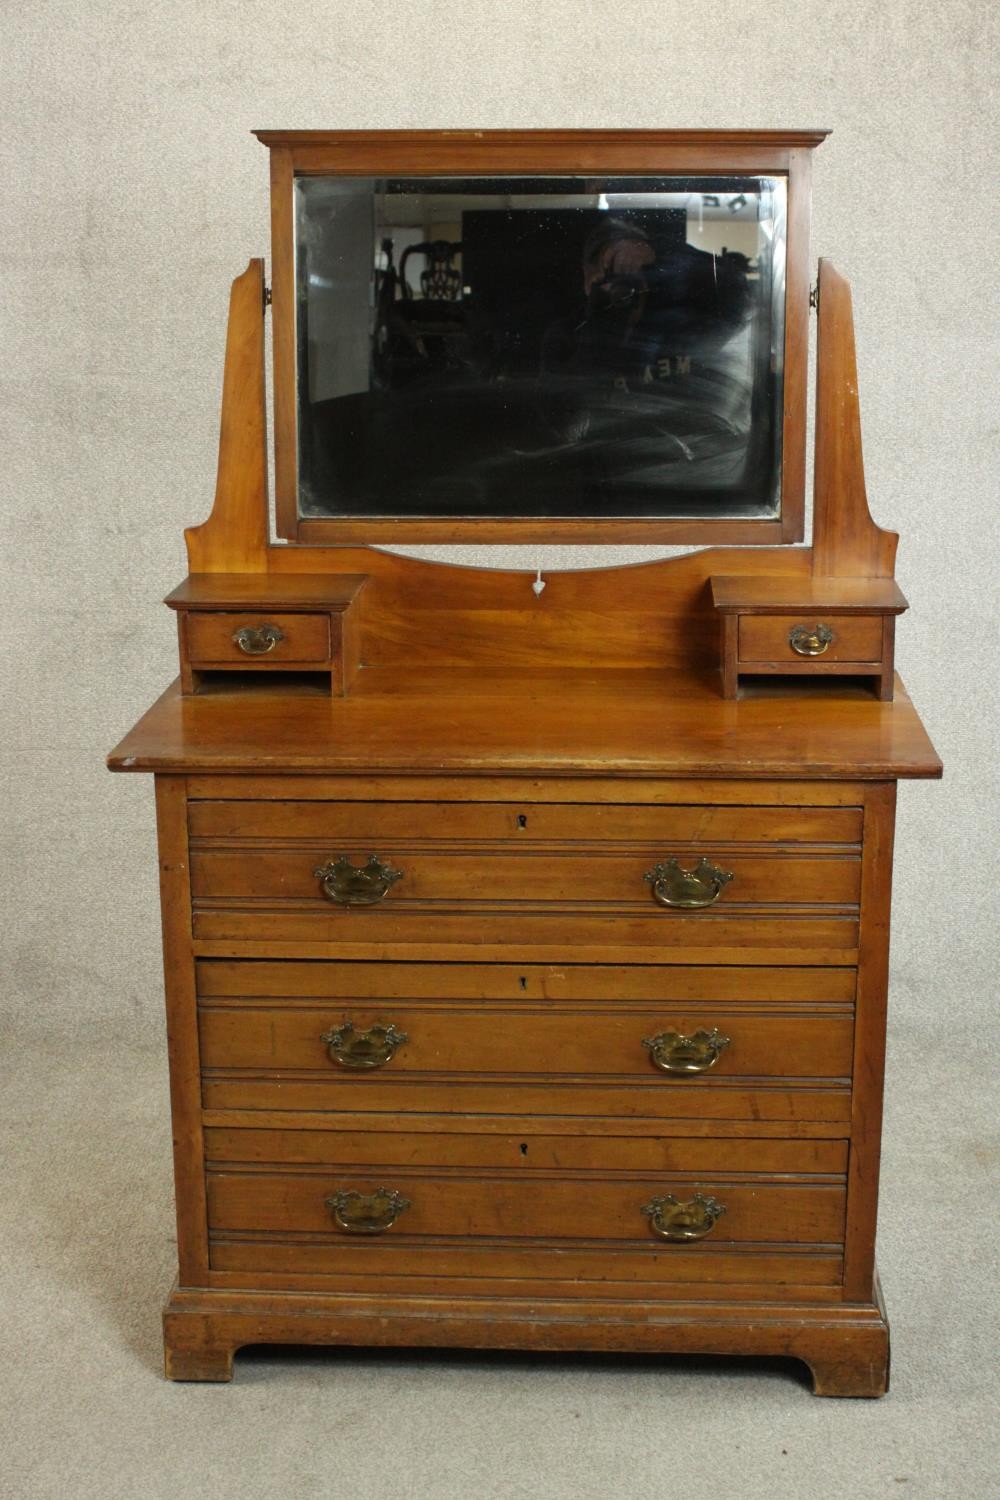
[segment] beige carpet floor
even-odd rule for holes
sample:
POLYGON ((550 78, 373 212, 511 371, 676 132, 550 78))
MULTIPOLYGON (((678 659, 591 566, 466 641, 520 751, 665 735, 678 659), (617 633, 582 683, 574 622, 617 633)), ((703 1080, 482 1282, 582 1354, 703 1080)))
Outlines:
POLYGON ((996 1109, 973 1045, 949 1047, 941 1035, 909 1028, 898 1010, 892 1044, 879 1261, 893 1329, 893 1387, 884 1402, 816 1400, 797 1364, 780 1362, 254 1349, 239 1353, 232 1386, 174 1385, 161 1377, 158 1311, 174 1270, 165 1067, 160 1047, 136 1053, 80 1037, 7 1047, 2 1111, 4 1180, 0 1326, 6 1351, 0 1366, 0 1494, 13 1500, 153 1500, 359 1497, 446 1500, 662 1496, 687 1500, 832 1499, 989 1500, 998 1495, 996 1109))

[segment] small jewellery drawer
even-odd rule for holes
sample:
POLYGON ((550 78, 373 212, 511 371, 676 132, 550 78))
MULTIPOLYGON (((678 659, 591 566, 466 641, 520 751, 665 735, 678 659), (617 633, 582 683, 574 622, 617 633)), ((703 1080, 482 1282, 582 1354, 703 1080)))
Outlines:
MULTIPOLYGON (((895 619, 908 605, 892 579, 816 578, 781 581, 767 578, 714 576, 710 581, 710 593, 721 624, 721 683, 723 696, 733 700, 749 689, 748 678, 756 678, 753 694, 766 691, 761 682, 769 677, 832 679, 849 677, 871 679, 879 700, 888 701, 893 697, 895 619)), ((836 683, 827 682, 827 691, 840 690, 836 683)))
POLYGON ((299 613, 232 613, 213 611, 187 613, 185 624, 187 652, 192 666, 245 666, 257 663, 322 664, 329 661, 331 653, 330 619, 328 615, 299 613))
POLYGON ((879 616, 838 615, 830 614, 821 618, 797 616, 743 616, 739 622, 739 662, 807 661, 811 659, 840 662, 872 663, 880 661, 883 653, 883 618, 879 616))
POLYGON ((844 1235, 846 1144, 840 1141, 692 1140, 550 1137, 535 1132, 520 1135, 382 1133, 381 1162, 372 1162, 374 1140, 368 1137, 359 1162, 351 1134, 332 1131, 247 1131, 210 1127, 206 1134, 208 1211, 213 1269, 278 1266, 341 1273, 448 1274, 466 1256, 460 1274, 554 1277, 589 1276, 615 1280, 836 1280, 844 1235))

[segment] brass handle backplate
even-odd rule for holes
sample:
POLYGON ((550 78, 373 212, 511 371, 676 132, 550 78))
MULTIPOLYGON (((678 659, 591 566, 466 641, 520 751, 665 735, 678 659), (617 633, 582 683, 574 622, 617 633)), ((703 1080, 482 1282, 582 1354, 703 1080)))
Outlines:
POLYGON ((676 858, 671 858, 646 872, 643 879, 651 884, 654 897, 661 905, 674 908, 693 909, 708 907, 717 901, 725 885, 734 879, 733 872, 726 872, 712 864, 703 856, 692 870, 682 870, 676 858))
POLYGON ((709 1032, 703 1029, 686 1036, 675 1031, 667 1031, 650 1038, 643 1039, 642 1045, 650 1051, 652 1062, 663 1071, 675 1074, 703 1074, 715 1065, 722 1051, 730 1045, 730 1038, 721 1034, 716 1027, 709 1032))
POLYGON ((641 1212, 649 1218, 653 1232, 661 1237, 674 1242, 687 1242, 703 1239, 711 1232, 717 1221, 726 1210, 725 1206, 712 1197, 703 1195, 699 1191, 690 1201, 681 1201, 671 1194, 656 1198, 642 1207, 641 1212))
POLYGON ((402 878, 404 872, 381 862, 373 853, 364 867, 354 867, 345 854, 334 861, 330 861, 314 870, 315 877, 320 880, 324 895, 333 902, 345 906, 374 905, 382 900, 392 885, 402 878))
POLYGON ((338 1228, 349 1234, 378 1234, 387 1231, 402 1212, 412 1205, 399 1192, 379 1187, 371 1195, 349 1190, 338 1191, 326 1198, 325 1205, 330 1211, 338 1228))
POLYGON ((816 657, 824 654, 836 638, 832 629, 823 623, 819 623, 812 627, 805 625, 794 626, 788 636, 790 648, 801 656, 816 657))
POLYGON ((324 1033, 320 1039, 327 1045, 331 1060, 348 1069, 363 1070, 379 1068, 391 1061, 397 1049, 409 1040, 407 1034, 391 1024, 387 1026, 377 1025, 362 1031, 356 1031, 352 1022, 346 1021, 341 1025, 324 1033))
POLYGON ((256 627, 243 627, 236 631, 232 638, 239 650, 248 655, 262 655, 270 653, 284 638, 283 632, 274 624, 266 623, 256 627))

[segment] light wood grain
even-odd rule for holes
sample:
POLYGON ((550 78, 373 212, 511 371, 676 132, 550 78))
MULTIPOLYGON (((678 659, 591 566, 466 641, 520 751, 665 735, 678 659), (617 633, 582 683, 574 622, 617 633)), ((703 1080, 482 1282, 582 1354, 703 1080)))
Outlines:
POLYGON ((247 771, 236 782, 231 775, 194 775, 187 777, 192 820, 198 816, 197 804, 205 799, 271 801, 355 801, 458 802, 475 806, 487 802, 572 803, 598 807, 609 804, 692 807, 709 817, 711 809, 726 807, 846 807, 860 809, 863 803, 864 782, 726 780, 715 777, 653 778, 629 779, 625 785, 611 777, 546 775, 525 778, 514 775, 464 777, 460 776, 408 774, 395 776, 369 772, 363 775, 257 775, 247 771))
POLYGON ((323 614, 270 612, 256 613, 190 612, 187 621, 187 649, 192 665, 206 665, 218 663, 264 665, 255 663, 239 650, 234 638, 239 631, 246 628, 256 629, 265 624, 274 625, 282 634, 265 666, 272 667, 277 663, 325 663, 329 661, 331 650, 329 617, 323 614))
POLYGON ((627 1300, 616 1298, 550 1300, 542 1309, 531 1299, 364 1293, 341 1294, 235 1291, 174 1290, 163 1313, 168 1375, 178 1378, 230 1379, 233 1350, 252 1343, 323 1343, 512 1348, 612 1350, 651 1353, 752 1353, 795 1357, 810 1364, 817 1394, 874 1397, 885 1393, 888 1382, 888 1328, 880 1301, 837 1307, 803 1300, 776 1302, 627 1300))
POLYGON ((813 570, 816 575, 874 578, 892 577, 899 535, 879 528, 871 518, 865 484, 853 319, 850 286, 828 259, 819 261, 819 320, 816 393, 813 570))
MULTIPOLYGON (((647 1243, 651 1253, 669 1254, 670 1243, 654 1235, 641 1208, 654 1197, 672 1194, 686 1202, 697 1189, 690 1177, 657 1172, 626 1177, 619 1168, 612 1182, 592 1173, 568 1178, 554 1171, 515 1175, 396 1167, 387 1185, 404 1193, 411 1205, 377 1242, 369 1238, 366 1253, 383 1255, 393 1243, 410 1245, 424 1237, 488 1238, 508 1243, 513 1240, 570 1241, 604 1240, 647 1243)), ((372 1193, 379 1184, 369 1169, 333 1164, 274 1172, 265 1167, 252 1171, 234 1165, 207 1172, 210 1229, 315 1233, 350 1243, 350 1237, 337 1232, 324 1199, 337 1190, 372 1193)), ((702 1172, 698 1186, 727 1207, 703 1248, 719 1244, 835 1244, 844 1237, 844 1185, 793 1185, 756 1180, 749 1184, 722 1174, 702 1172)))
POLYGON ((871 787, 866 795, 864 856, 862 880, 862 919, 858 975, 849 1184, 850 1212, 845 1263, 845 1294, 859 1301, 872 1296, 875 1274, 874 1246, 877 1218, 886 1037, 892 861, 895 820, 896 786, 892 782, 871 787))
POLYGON ((856 976, 852 968, 782 966, 768 969, 735 964, 724 967, 596 964, 571 962, 555 965, 427 962, 417 963, 326 961, 263 961, 241 958, 200 960, 197 965, 198 996, 214 1002, 297 997, 299 1001, 390 998, 445 1001, 601 1001, 660 1000, 735 1003, 802 1008, 853 1003, 856 976))
POLYGON ((607 1123, 600 1137, 545 1134, 544 1122, 532 1121, 530 1131, 499 1133, 471 1129, 479 1124, 439 1116, 437 1132, 410 1133, 397 1127, 390 1131, 368 1122, 365 1129, 343 1130, 340 1115, 327 1117, 325 1129, 295 1130, 219 1127, 206 1130, 205 1149, 209 1163, 328 1165, 341 1160, 356 1168, 389 1166, 402 1163, 410 1167, 506 1168, 525 1172, 544 1169, 647 1171, 783 1174, 844 1177, 849 1152, 845 1141, 671 1137, 667 1135, 639 1138, 607 1123))
POLYGON ((791 614, 780 616, 742 616, 739 625, 739 658, 741 663, 764 663, 781 660, 790 665, 796 664, 815 670, 832 662, 867 663, 881 660, 883 630, 881 616, 848 616, 826 611, 821 620, 833 632, 833 639, 825 650, 821 659, 807 661, 795 652, 790 642, 791 631, 800 627, 814 629, 819 621, 817 616, 802 617, 791 614))
POLYGON ((700 841, 722 844, 812 845, 860 843, 861 807, 821 809, 695 806, 663 807, 627 804, 540 804, 526 798, 523 803, 459 802, 420 802, 204 801, 191 803, 190 830, 193 840, 228 841, 264 840, 284 843, 299 839, 345 839, 349 841, 419 840, 435 844, 469 841, 519 846, 597 840, 605 850, 609 843, 666 841, 687 844, 700 841))
POLYGON ((780 1017, 728 1011, 723 1005, 700 1009, 665 1004, 582 1010, 562 1003, 544 1010, 495 1006, 477 1009, 368 1002, 301 1010, 287 1003, 277 1007, 200 1008, 201 1063, 205 1069, 317 1070, 337 1073, 345 1071, 330 1056, 322 1036, 349 1019, 357 1032, 392 1023, 408 1037, 389 1063, 377 1070, 380 1075, 548 1074, 657 1076, 666 1091, 737 1077, 850 1078, 852 1066, 853 1028, 851 1017, 780 1017), (730 1042, 705 1075, 674 1075, 656 1070, 643 1040, 671 1030, 683 1036, 718 1029, 730 1042))
MULTIPOLYGON (((202 845, 192 854, 192 890, 195 903, 254 899, 276 909, 281 903, 309 902, 375 935, 383 918, 435 903, 446 903, 446 911, 501 912, 512 905, 521 910, 547 909, 556 904, 570 915, 596 903, 641 914, 656 914, 666 928, 673 917, 711 921, 714 914, 736 907, 767 904, 770 916, 784 906, 856 908, 860 891, 860 857, 848 854, 725 853, 725 873, 733 875, 712 906, 694 914, 659 906, 645 877, 659 860, 675 853, 675 846, 645 845, 619 852, 597 847, 558 852, 456 848, 415 848, 400 840, 378 851, 379 857, 404 872, 376 907, 340 908, 325 896, 315 870, 344 852, 354 865, 363 865, 368 853, 364 845, 331 848, 324 837, 293 850, 207 848, 202 845)), ((716 868, 723 855, 714 845, 700 842, 693 847, 676 845, 684 868, 694 868, 703 856, 716 868)))
POLYGON ((174 1172, 179 1266, 182 1282, 193 1286, 204 1282, 208 1261, 202 1131, 200 1112, 200 1059, 198 1041, 194 964, 191 952, 191 907, 184 778, 169 776, 156 778, 156 797, 167 1036, 173 1128, 174 1172))
POLYGON ((232 284, 224 370, 221 427, 215 501, 209 520, 184 531, 191 572, 260 573, 267 571, 268 509, 265 393, 264 388, 264 297, 263 260, 255 258, 232 284))
POLYGON ((430 1080, 403 1075, 362 1077, 341 1072, 315 1077, 290 1070, 277 1076, 273 1070, 248 1070, 242 1074, 205 1074, 201 1092, 206 1111, 345 1111, 389 1113, 398 1119, 446 1110, 458 1113, 542 1117, 551 1114, 610 1120, 658 1120, 668 1132, 677 1121, 839 1122, 845 1135, 851 1115, 851 1090, 844 1082, 783 1081, 750 1085, 739 1079, 722 1086, 705 1082, 685 1089, 665 1089, 657 1076, 617 1083, 580 1076, 550 1075, 533 1081, 517 1074, 487 1078, 470 1074, 438 1076, 430 1080))
POLYGON ((875 779, 940 776, 942 767, 901 684, 891 704, 847 688, 814 695, 790 690, 728 703, 700 673, 557 672, 520 675, 367 667, 344 702, 254 696, 182 697, 176 687, 168 690, 108 758, 110 769, 217 772, 221 770, 419 773, 603 774, 612 781, 633 776, 760 777, 875 779))
MULTIPOLYGON (((606 1142, 623 1141, 699 1139, 774 1141, 847 1141, 843 1126, 831 1121, 781 1121, 742 1119, 671 1118, 667 1127, 657 1119, 632 1118, 626 1121, 581 1115, 510 1116, 448 1111, 407 1116, 405 1130, 410 1139, 422 1133, 443 1134, 450 1136, 489 1135, 529 1142, 534 1136, 555 1137, 573 1141, 597 1138, 606 1142)), ((338 1130, 363 1133, 375 1140, 400 1133, 401 1123, 393 1113, 343 1110, 337 1112, 281 1110, 203 1110, 204 1128, 281 1131, 289 1141, 295 1132, 338 1130)))

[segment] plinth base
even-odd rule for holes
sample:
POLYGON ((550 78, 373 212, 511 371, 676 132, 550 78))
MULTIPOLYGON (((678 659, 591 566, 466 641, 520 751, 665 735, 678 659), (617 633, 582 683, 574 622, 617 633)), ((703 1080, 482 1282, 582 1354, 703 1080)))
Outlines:
POLYGON ((239 1347, 258 1344, 418 1347, 633 1353, 785 1356, 801 1360, 810 1368, 815 1395, 871 1398, 886 1394, 889 1370, 889 1330, 877 1285, 871 1304, 647 1302, 494 1299, 418 1296, 370 1297, 358 1294, 274 1293, 174 1288, 164 1311, 165 1371, 173 1380, 226 1381, 232 1379, 233 1357, 239 1347))

